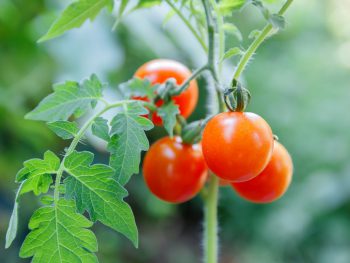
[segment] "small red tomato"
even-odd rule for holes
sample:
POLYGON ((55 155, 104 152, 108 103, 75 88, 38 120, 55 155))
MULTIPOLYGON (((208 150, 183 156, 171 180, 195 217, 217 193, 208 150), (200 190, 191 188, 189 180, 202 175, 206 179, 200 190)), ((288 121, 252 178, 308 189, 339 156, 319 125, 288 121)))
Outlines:
POLYGON ((251 180, 245 182, 237 183, 232 183, 232 186, 237 192, 240 196, 252 202, 259 203, 267 203, 272 202, 278 199, 285 193, 289 186, 292 178, 293 168, 292 160, 287 150, 279 143, 275 142, 274 148, 273 152, 272 157, 266 168, 256 177, 251 180))
POLYGON ((159 140, 152 145, 146 155, 143 164, 143 174, 147 185, 152 193, 162 200, 173 203, 178 203, 187 201, 194 197, 201 189, 206 181, 208 172, 207 171, 207 167, 203 157, 201 148, 199 144, 192 145, 182 143, 181 137, 166 137, 159 140))
POLYGON ((253 113, 245 112, 225 112, 217 115, 210 120, 204 129, 202 141, 203 155, 210 170, 220 178, 233 182, 240 182, 249 180, 255 177, 265 168, 271 157, 273 146, 273 135, 270 127, 263 118, 253 113))
MULTIPOLYGON (((191 76, 191 71, 185 66, 177 61, 165 59, 157 59, 148 62, 141 66, 136 72, 134 76, 142 79, 146 78, 150 80, 152 84, 160 84, 164 83, 167 79, 174 78, 179 86, 191 76)), ((190 84, 186 90, 179 95, 172 98, 175 104, 179 105, 179 110, 181 115, 186 118, 190 116, 194 110, 196 106, 198 99, 198 88, 197 83, 194 79, 190 84)), ((152 115, 152 120, 154 124, 159 126, 162 125, 162 120, 156 113, 152 115)), ((157 102, 157 106, 161 106, 164 102, 160 100, 157 102)), ((133 99, 143 100, 147 101, 147 98, 141 98, 137 97, 133 99)))

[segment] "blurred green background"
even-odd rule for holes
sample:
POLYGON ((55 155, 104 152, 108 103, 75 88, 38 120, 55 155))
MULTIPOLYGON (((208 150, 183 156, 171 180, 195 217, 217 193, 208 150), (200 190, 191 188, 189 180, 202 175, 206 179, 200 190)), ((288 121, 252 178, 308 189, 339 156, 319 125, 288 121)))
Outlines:
MULTIPOLYGON (((255 205, 240 199, 228 186, 221 189, 219 210, 222 263, 350 263, 350 102, 350 0, 295 1, 287 15, 287 29, 265 42, 246 70, 245 80, 253 95, 249 110, 256 112, 265 118, 293 157, 295 169, 293 182, 288 192, 281 200, 269 205, 255 205)), ((93 23, 87 23, 80 29, 72 31, 59 38, 44 44, 37 44, 36 40, 42 35, 59 12, 70 1, 36 0, 0 0, 0 249, 1 263, 30 262, 18 258, 19 247, 27 232, 27 224, 32 211, 39 206, 38 200, 29 194, 21 200, 19 235, 10 249, 4 251, 4 238, 13 203, 16 186, 13 182, 16 173, 27 158, 40 157, 47 148, 61 154, 66 144, 57 138, 43 124, 24 120, 23 116, 51 91, 51 84, 68 79, 80 80, 95 72, 103 80, 111 84, 106 96, 113 98, 116 85, 131 78, 135 70, 146 61, 159 57, 179 60, 192 69, 202 64, 206 59, 199 46, 180 20, 174 17, 164 26, 162 21, 169 8, 165 6, 137 12, 127 17, 115 32, 111 32, 112 17, 104 13, 93 23)), ((145 186, 141 175, 135 175, 127 187, 130 193, 128 200, 134 210, 140 233, 140 249, 134 249, 129 241, 98 223, 94 228, 99 242, 98 258, 104 263, 188 263, 201 262, 202 203, 199 198, 178 206, 166 204, 151 196, 145 186)), ((242 13, 234 15, 233 19, 243 32, 244 40, 241 44, 233 37, 227 40, 228 46, 239 45, 246 48, 249 43, 247 37, 250 31, 263 25, 261 15, 253 8, 248 8, 242 13)), ((99 161, 107 162, 107 156, 99 142, 89 138, 81 148, 88 148, 95 152, 99 161)), ((206 96, 204 82, 200 80, 203 92, 196 112, 190 117, 194 120, 205 115, 206 96)), ((233 70, 232 60, 225 63, 223 78, 229 79, 233 70)), ((159 128, 148 135, 153 141, 166 133, 159 128)))

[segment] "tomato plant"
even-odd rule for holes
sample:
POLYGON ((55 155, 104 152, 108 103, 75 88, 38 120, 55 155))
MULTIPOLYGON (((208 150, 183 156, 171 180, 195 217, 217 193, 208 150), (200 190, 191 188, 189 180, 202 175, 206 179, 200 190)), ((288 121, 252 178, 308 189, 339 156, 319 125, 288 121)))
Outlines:
POLYGON ((168 136, 159 140, 151 146, 145 157, 143 165, 143 175, 148 186, 154 195, 167 202, 178 203, 187 201, 194 197, 202 188, 207 178, 207 167, 202 154, 201 148, 199 144, 184 144, 180 137, 169 138, 168 136))
POLYGON ((271 159, 266 167, 259 175, 252 179, 248 181, 239 183, 232 183, 233 189, 242 197, 250 201, 257 203, 267 203, 272 202, 278 199, 285 193, 289 186, 292 178, 293 166, 291 158, 288 152, 283 145, 276 141, 275 142, 274 147, 271 159))
MULTIPOLYGON (((147 151, 143 166, 143 172, 146 183, 154 194, 165 201, 176 203, 188 201, 202 189, 204 207, 204 263, 218 263, 218 226, 217 211, 219 191, 219 178, 233 183, 233 187, 244 197, 254 201, 266 202, 274 200, 284 193, 290 182, 292 167, 288 153, 277 143, 273 151, 273 136, 270 126, 256 113, 243 112, 251 96, 241 82, 241 75, 253 55, 264 40, 285 26, 284 14, 293 1, 287 0, 277 13, 271 13, 262 1, 231 1, 201 0, 185 1, 165 0, 171 9, 169 17, 174 14, 178 15, 198 42, 205 53, 205 63, 192 72, 179 62, 163 59, 153 60, 140 67, 132 79, 115 87, 120 95, 119 101, 109 102, 104 97, 104 85, 94 73, 82 82, 70 81, 56 84, 54 90, 26 115, 27 119, 46 122, 49 129, 62 139, 71 141, 61 157, 49 150, 45 152, 42 159, 35 158, 24 162, 23 167, 16 176, 16 181, 19 185, 6 237, 6 247, 10 246, 17 234, 18 210, 21 197, 30 192, 41 197, 42 207, 35 211, 29 222, 30 231, 24 241, 20 251, 20 256, 39 263, 56 262, 88 263, 97 261, 97 240, 90 227, 97 221, 124 235, 137 247, 138 243, 138 231, 132 209, 124 199, 128 194, 126 187, 133 174, 139 173, 142 152, 147 151), (238 46, 227 49, 225 38, 228 30, 240 36, 239 30, 227 16, 249 4, 258 7, 267 23, 263 29, 253 31, 253 41, 245 51, 238 46), (89 130, 93 136, 105 141, 109 155, 109 164, 95 164, 93 152, 77 151, 77 147, 89 130), (185 119, 193 112, 198 100, 198 88, 196 80, 205 72, 209 100, 206 118, 190 123, 185 119), (153 128, 153 122, 144 116, 151 114, 154 124, 163 124, 169 136, 159 140, 150 148, 146 132, 153 128), (222 61, 233 56, 239 57, 231 82, 224 83, 222 61), (109 120, 105 113, 110 113, 116 109, 109 120), (199 143, 202 139, 203 153, 199 143)), ((93 20, 103 8, 113 11, 114 1, 95 1, 77 0, 67 7, 39 42, 54 38, 75 27, 79 27, 88 19, 93 20)), ((138 9, 164 3, 145 0, 131 1, 125 0, 119 6, 116 27, 124 15, 138 9)))
MULTIPOLYGON (((181 85, 191 76, 191 72, 187 67, 180 63, 176 61, 167 59, 157 59, 148 62, 141 66, 135 73, 135 77, 143 79, 149 79, 153 85, 165 83, 168 79, 174 79, 177 85, 181 85)), ((196 80, 192 80, 189 84, 188 88, 178 95, 171 97, 175 104, 179 106, 179 110, 181 115, 186 118, 189 117, 194 110, 198 100, 198 88, 196 80)), ((162 125, 162 120, 155 111, 152 115, 152 120, 155 125, 162 125)), ((160 106, 164 103, 161 99, 156 102, 156 106, 160 106)), ((137 97, 135 98, 147 101, 150 99, 146 97, 137 97)))
POLYGON ((265 167, 270 160, 273 147, 273 135, 270 126, 259 116, 253 113, 245 112, 225 112, 217 115, 210 120, 204 130, 202 142, 204 156, 209 168, 218 176, 223 179, 234 182, 246 181, 251 179, 258 175, 265 167))

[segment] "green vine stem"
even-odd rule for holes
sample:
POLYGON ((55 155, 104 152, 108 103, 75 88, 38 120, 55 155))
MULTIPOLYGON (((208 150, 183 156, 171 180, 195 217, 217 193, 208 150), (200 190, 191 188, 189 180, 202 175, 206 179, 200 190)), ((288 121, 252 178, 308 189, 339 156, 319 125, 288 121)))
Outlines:
POLYGON ((208 48, 205 43, 201 37, 197 32, 193 26, 192 26, 190 21, 187 20, 187 19, 177 7, 169 0, 165 0, 165 1, 173 10, 185 24, 192 33, 197 40, 200 44, 205 52, 208 52, 208 48))
POLYGON ((100 111, 94 115, 82 126, 77 134, 72 141, 68 149, 67 149, 63 159, 60 164, 59 168, 56 175, 54 191, 54 201, 56 205, 59 200, 59 188, 61 181, 62 176, 65 169, 64 164, 66 157, 70 155, 75 149, 87 130, 92 124, 96 118, 100 116, 109 110, 135 101, 131 100, 124 100, 109 104, 103 100, 102 101, 106 106, 100 111))
MULTIPOLYGON (((233 77, 232 82, 238 79, 244 70, 247 64, 257 49, 268 36, 271 31, 272 31, 273 27, 271 23, 268 23, 263 29, 260 33, 255 39, 249 47, 241 58, 238 64, 233 77)), ((283 15, 289 7, 293 1, 294 0, 287 0, 283 6, 281 8, 278 13, 278 15, 283 15)))
POLYGON ((204 263, 218 263, 218 231, 217 212, 218 196, 219 180, 216 175, 212 174, 210 177, 206 194, 205 203, 205 210, 204 233, 204 248, 205 246, 204 255, 204 263))

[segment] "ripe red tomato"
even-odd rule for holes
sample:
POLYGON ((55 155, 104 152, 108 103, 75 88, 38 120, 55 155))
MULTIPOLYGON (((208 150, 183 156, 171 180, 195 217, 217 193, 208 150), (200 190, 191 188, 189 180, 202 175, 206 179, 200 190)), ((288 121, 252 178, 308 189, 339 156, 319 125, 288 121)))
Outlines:
POLYGON ((266 168, 256 177, 251 180, 245 182, 237 183, 232 183, 232 186, 237 192, 240 196, 252 202, 259 203, 267 203, 272 202, 278 199, 285 193, 289 186, 292 178, 293 168, 292 160, 287 150, 279 143, 275 142, 274 148, 273 152, 272 157, 266 168))
MULTIPOLYGON (((175 79, 177 84, 180 85, 191 76, 191 72, 187 67, 180 63, 176 61, 165 59, 157 59, 148 62, 141 66, 136 72, 134 76, 142 79, 146 78, 150 80, 152 84, 160 84, 164 83, 167 79, 171 78, 175 79)), ((172 98, 175 104, 179 105, 180 114, 185 118, 189 117, 194 110, 196 106, 198 99, 198 89, 197 82, 193 79, 187 89, 179 95, 172 98)), ((162 125, 162 120, 156 113, 152 115, 152 120, 154 124, 159 126, 162 125)), ((157 106, 161 106, 163 103, 160 99, 157 103, 157 106)), ((147 102, 147 98, 140 98, 138 97, 134 99, 146 100, 147 102)))
POLYGON ((143 164, 143 173, 145 181, 152 193, 162 200, 173 203, 178 203, 187 201, 195 196, 201 189, 206 181, 208 172, 206 164, 203 157, 201 148, 199 144, 192 145, 183 143, 180 137, 166 137, 159 140, 152 145, 146 155, 143 164))
POLYGON ((225 112, 217 115, 210 120, 204 129, 202 141, 203 154, 209 169, 219 177, 232 182, 240 182, 249 180, 255 177, 265 168, 271 157, 273 146, 273 135, 270 127, 263 118, 253 113, 245 112, 225 112))

